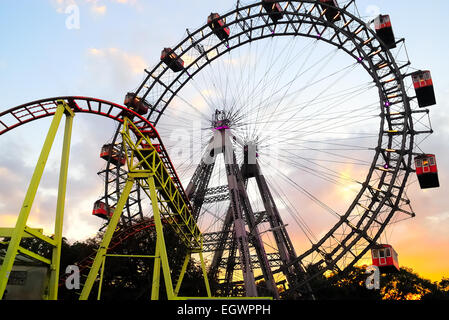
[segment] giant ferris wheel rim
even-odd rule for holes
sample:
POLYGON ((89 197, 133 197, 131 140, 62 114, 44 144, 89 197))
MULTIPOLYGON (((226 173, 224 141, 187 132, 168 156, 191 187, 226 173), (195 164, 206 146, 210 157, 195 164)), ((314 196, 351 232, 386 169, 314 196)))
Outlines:
MULTIPOLYGON (((352 266, 363 257, 378 240, 398 210, 409 213, 399 208, 408 202, 403 195, 411 170, 415 139, 415 134, 410 101, 404 82, 405 75, 402 70, 407 64, 399 66, 394 55, 384 44, 373 29, 358 16, 357 9, 353 14, 349 10, 357 1, 350 0, 342 7, 336 8, 343 22, 339 25, 334 21, 327 21, 320 6, 330 8, 329 4, 311 0, 301 0, 283 1, 275 1, 284 5, 284 13, 289 18, 285 21, 271 22, 269 14, 262 9, 262 2, 258 1, 244 6, 240 6, 220 16, 226 20, 225 27, 240 25, 252 26, 229 37, 228 41, 220 41, 200 54, 185 68, 177 74, 161 61, 155 65, 151 71, 145 70, 147 76, 135 92, 135 96, 145 100, 155 92, 158 85, 162 93, 155 93, 157 100, 149 102, 152 107, 147 119, 156 126, 173 99, 191 79, 205 67, 225 54, 254 41, 283 36, 302 36, 319 40, 335 46, 345 52, 361 65, 371 77, 378 88, 380 113, 380 126, 377 145, 370 168, 359 192, 352 203, 334 226, 319 240, 301 254, 293 263, 303 263, 309 255, 317 254, 323 257, 316 265, 321 264, 324 268, 314 275, 310 275, 309 280, 327 270, 338 269, 337 262, 346 261, 346 256, 350 256, 350 262, 345 264, 345 268, 352 266), (338 245, 329 252, 320 248, 343 226, 351 230, 338 245), (372 201, 362 209, 363 213, 355 225, 350 224, 348 219, 359 206, 358 199, 367 198, 367 193, 372 201), (396 167, 383 170, 378 164, 384 156, 385 150, 394 150, 396 167), (256 18, 264 20, 265 25, 254 26, 248 22, 256 18), (392 109, 396 110, 395 115, 400 114, 401 122, 392 123, 392 109), (262 32, 260 36, 241 41, 241 37, 252 35, 258 30, 262 32), (361 240, 365 246, 355 254, 351 251, 361 240), (310 26, 308 33, 300 33, 303 23, 310 26), (374 184, 370 183, 373 176, 380 169, 380 175, 374 184), (394 133, 385 129, 402 126, 402 130, 394 133), (166 84, 163 80, 164 75, 169 75, 172 80, 166 84), (333 30, 332 37, 326 38, 325 32, 333 30), (372 236, 367 233, 375 227, 378 227, 372 236), (214 58, 208 59, 207 54, 214 51, 214 58), (229 45, 232 40, 238 40, 237 45, 229 45), (299 12, 309 5, 308 12, 299 12), (354 46, 350 48, 345 47, 348 43, 354 46), (206 60, 200 67, 201 59, 206 60), (376 220, 382 215, 383 221, 376 220)), ((192 32, 187 29, 187 36, 172 49, 180 57, 198 49, 202 42, 216 36, 209 28, 208 24, 206 24, 192 32)))
MULTIPOLYGON (((288 31, 292 20, 268 23, 265 25, 255 26, 233 35, 226 41, 219 42, 213 47, 207 50, 175 77, 171 84, 165 84, 165 92, 161 95, 166 103, 158 111, 152 110, 148 117, 156 126, 171 101, 191 78, 204 67, 228 52, 253 41, 280 36, 304 36, 324 41, 341 49, 358 61, 372 77, 379 89, 379 101, 382 112, 381 117, 381 125, 378 144, 375 155, 366 180, 358 196, 342 218, 317 245, 317 247, 339 227, 344 223, 346 218, 357 204, 357 198, 367 190, 371 176, 376 168, 377 160, 380 156, 380 151, 385 134, 383 130, 385 123, 388 119, 390 109, 385 107, 386 102, 390 103, 384 89, 384 85, 376 69, 376 65, 373 59, 376 55, 365 52, 364 45, 372 48, 383 47, 383 42, 367 24, 346 9, 355 2, 351 1, 342 8, 337 8, 341 17, 347 22, 346 26, 354 22, 358 23, 358 27, 353 28, 352 31, 327 20, 323 14, 317 16, 313 14, 320 11, 317 1, 306 0, 308 1, 274 1, 284 5, 285 9, 292 8, 293 3, 300 5, 296 11, 285 10, 284 15, 292 15, 304 19, 298 21, 306 22, 318 30, 317 26, 324 27, 324 30, 332 29, 335 35, 346 35, 348 40, 352 41, 356 50, 349 51, 343 46, 339 36, 334 36, 331 40, 327 39, 321 34, 306 34, 298 32, 288 31), (240 37, 249 33, 253 33, 259 29, 263 30, 269 26, 273 27, 275 31, 240 42, 240 37), (188 72, 192 67, 213 50, 217 51, 212 59, 205 58, 206 62, 196 72, 188 72), (179 82, 184 74, 188 75, 184 84, 175 90, 171 89, 174 82, 179 82), (315 6, 307 13, 299 12, 303 4, 310 4, 315 6), (237 37, 240 43, 234 46, 224 44, 237 37), (372 38, 369 42, 360 35, 364 33, 372 38), (174 93, 168 99, 163 95, 168 92, 174 93), (375 40, 380 44, 376 47, 371 45, 375 40), (226 46, 226 50, 218 51, 220 46, 226 46), (157 118, 151 117, 157 113, 157 118)), ((408 154, 407 167, 411 165, 411 153, 413 149, 413 125, 407 93, 405 89, 403 75, 390 50, 382 50, 388 65, 384 66, 393 73, 396 81, 401 89, 404 116, 404 126, 408 126, 410 130, 404 130, 402 134, 402 142, 398 162, 403 161, 408 154), (410 139, 408 149, 406 144, 409 137, 410 139)), ((207 29, 210 27, 206 24, 193 32, 189 32, 188 36, 172 49, 181 58, 196 46, 200 45, 202 41, 215 36, 213 32, 207 29), (183 47, 187 42, 192 42, 184 49, 183 47), (198 35, 203 36, 195 40, 198 35)), ((258 17, 265 17, 265 21, 269 21, 269 14, 262 10, 252 15, 249 13, 251 9, 261 7, 262 1, 240 7, 222 15, 223 20, 231 17, 232 21, 226 20, 226 27, 239 23, 244 23, 258 17)), ((148 73, 146 83, 159 68, 163 69, 155 79, 153 85, 161 81, 161 77, 166 73, 170 73, 169 67, 160 62, 148 73)), ((407 171, 401 185, 397 200, 401 198, 409 172, 407 171)), ((381 228, 382 232, 396 211, 394 207, 381 228)), ((392 180, 396 181, 399 173, 403 169, 398 165, 394 171, 392 180)), ((386 194, 390 194, 395 185, 391 182, 386 194)), ((393 136, 389 135, 387 140, 390 147, 393 143, 393 136)), ((153 88, 149 86, 148 90, 144 94, 142 98, 146 98, 153 88)), ((372 239, 373 243, 379 238, 381 231, 372 239)), ((364 230, 357 229, 360 235, 358 241, 362 237, 364 230)), ((306 255, 316 249, 312 248, 299 257, 306 255)), ((382 186, 387 175, 385 172, 382 176, 382 186)), ((383 204, 390 199, 385 196, 382 200, 383 204)), ((371 220, 370 226, 376 214, 373 214, 371 220)), ((325 2, 319 4, 329 7, 325 2)), ((162 99, 156 102, 156 108, 162 99)), ((143 84, 136 93, 143 89, 143 84)), ((377 214, 383 206, 378 207, 377 214)), ((377 51, 371 49, 371 53, 377 51)))

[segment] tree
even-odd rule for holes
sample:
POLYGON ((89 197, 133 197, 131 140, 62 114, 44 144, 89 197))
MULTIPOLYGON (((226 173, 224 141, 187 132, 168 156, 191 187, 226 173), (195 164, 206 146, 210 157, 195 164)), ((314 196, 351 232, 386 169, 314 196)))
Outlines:
POLYGON ((443 276, 443 278, 438 284, 439 289, 444 292, 449 292, 449 278, 444 278, 443 276))
POLYGON ((331 275, 319 277, 313 281, 312 286, 316 297, 320 300, 361 300, 436 300, 449 299, 449 283, 448 279, 444 279, 438 283, 433 283, 429 280, 423 279, 411 269, 403 267, 396 273, 382 274, 380 280, 381 286, 381 290, 368 290, 365 285, 367 277, 366 270, 366 266, 361 267, 354 267, 344 272, 331 274, 331 275))
MULTIPOLYGON (((154 259, 142 258, 107 257, 104 270, 101 294, 101 300, 150 300, 153 275, 154 259)), ((155 255, 156 237, 154 227, 149 227, 128 237, 108 251, 109 254, 136 255, 155 255)), ((96 249, 101 241, 102 235, 100 234, 95 238, 89 239, 85 242, 77 242, 72 245, 65 243, 62 252, 61 271, 68 265, 78 263, 88 257, 94 257, 96 249)), ((165 226, 164 234, 173 282, 176 281, 181 270, 187 250, 175 232, 169 226, 165 226)), ((179 295, 184 296, 206 296, 206 292, 202 272, 201 268, 196 261, 191 260, 188 265, 186 274, 183 281, 179 295)), ((78 298, 74 291, 60 287, 60 298, 69 300, 78 298)), ((166 299, 164 281, 161 273, 160 294, 160 299, 166 299)), ((90 299, 97 299, 98 280, 91 291, 90 299)), ((82 282, 84 282, 89 269, 82 271, 82 282)))
POLYGON ((418 274, 414 273, 412 269, 403 267, 398 273, 387 274, 381 278, 386 283, 382 286, 381 291, 382 299, 387 300, 420 300, 428 296, 435 294, 438 288, 428 280, 420 278, 418 274))
POLYGON ((366 268, 361 268, 355 267, 340 273, 334 272, 329 274, 323 273, 319 276, 313 279, 312 280, 311 285, 314 295, 317 300, 380 300, 380 295, 378 291, 367 290, 365 286, 367 275, 365 274, 366 268))

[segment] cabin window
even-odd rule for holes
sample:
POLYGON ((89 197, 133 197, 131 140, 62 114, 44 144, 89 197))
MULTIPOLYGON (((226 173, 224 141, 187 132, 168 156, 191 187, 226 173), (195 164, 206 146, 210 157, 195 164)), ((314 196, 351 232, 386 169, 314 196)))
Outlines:
POLYGON ((422 167, 422 160, 417 160, 416 165, 418 167, 422 167))
POLYGON ((390 248, 386 248, 385 251, 386 251, 386 255, 387 257, 391 257, 391 253, 390 248))
POLYGON ((378 259, 378 250, 374 250, 372 251, 373 257, 374 259, 378 259))
POLYGON ((379 254, 380 258, 385 258, 385 252, 382 248, 380 251, 379 249, 379 254))
POLYGON ((430 159, 429 157, 429 162, 431 166, 434 166, 435 164, 435 160, 432 156, 430 159))

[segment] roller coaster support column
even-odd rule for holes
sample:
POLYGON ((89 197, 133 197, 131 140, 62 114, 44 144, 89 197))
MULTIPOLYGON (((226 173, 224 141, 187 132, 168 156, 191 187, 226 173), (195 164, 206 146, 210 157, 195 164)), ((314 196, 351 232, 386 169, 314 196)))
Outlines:
POLYGON ((89 273, 80 296, 80 300, 87 300, 98 274, 100 268, 102 264, 111 240, 121 216, 121 214, 128 198, 131 190, 135 181, 135 177, 131 174, 129 174, 128 179, 126 183, 117 205, 115 209, 112 217, 109 223, 106 231, 104 235, 96 256, 89 273))
POLYGON ((54 240, 57 244, 57 246, 53 247, 52 254, 52 260, 49 287, 49 300, 57 300, 58 298, 59 277, 60 269, 61 248, 62 244, 63 224, 67 179, 72 130, 74 114, 67 112, 72 110, 67 107, 65 108, 66 114, 66 119, 64 137, 59 180, 57 204, 56 210, 55 227, 54 240))
MULTIPOLYGON (((157 236, 156 247, 157 245, 156 251, 158 252, 157 256, 159 257, 160 265, 161 265, 164 277, 166 291, 168 300, 173 300, 176 296, 174 292, 173 287, 168 259, 163 231, 162 221, 158 204, 159 203, 158 198, 156 192, 156 187, 153 174, 148 178, 148 182, 151 200, 156 231, 157 236)), ((159 279, 156 280, 159 282, 159 279)), ((159 287, 159 284, 156 285, 159 287)))
MULTIPOLYGON (((161 264, 160 257, 159 246, 157 242, 156 242, 155 257, 153 273, 152 287, 151 296, 151 300, 159 300, 160 277, 160 268, 161 264)), ((159 241, 158 238, 156 241, 159 241)))
POLYGON ((208 297, 211 298, 212 296, 210 288, 210 285, 208 280, 208 276, 205 264, 203 253, 201 250, 199 253, 201 263, 201 267, 203 272, 203 277, 205 284, 206 289, 208 297))
POLYGON ((179 292, 188 264, 189 261, 192 253, 198 253, 200 258, 201 266, 203 274, 203 277, 207 294, 207 295, 210 299, 211 295, 210 286, 209 284, 207 272, 203 255, 202 251, 197 251, 199 252, 188 252, 186 255, 183 266, 181 272, 177 281, 177 284, 175 290, 175 295, 177 296, 179 292))
POLYGON ((62 230, 66 185, 72 123, 74 114, 68 105, 62 100, 60 100, 55 113, 37 163, 14 229, 13 229, 4 260, 0 270, 0 298, 3 297, 16 256, 20 252, 49 265, 51 270, 50 277, 50 287, 48 299, 56 299, 57 295, 57 289, 59 274, 60 255, 62 236, 62 230), (56 215, 55 235, 54 239, 47 237, 40 233, 26 226, 27 221, 31 210, 44 169, 62 118, 65 113, 66 117, 66 124, 63 151, 61 163, 57 210, 56 215), (23 237, 27 237, 30 235, 40 239, 52 245, 54 247, 52 261, 19 246, 23 237))
POLYGON ((190 260, 190 252, 188 252, 185 257, 184 263, 179 276, 175 290, 175 294, 178 295, 183 279, 184 276, 188 265, 188 263, 190 260))

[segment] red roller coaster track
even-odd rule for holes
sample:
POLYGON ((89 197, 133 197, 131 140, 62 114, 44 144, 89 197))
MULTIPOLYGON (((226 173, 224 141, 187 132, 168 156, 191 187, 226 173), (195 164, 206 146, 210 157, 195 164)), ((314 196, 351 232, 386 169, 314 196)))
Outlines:
POLYGON ((0 113, 0 136, 16 128, 33 121, 54 115, 59 101, 62 100, 66 101, 71 108, 76 113, 87 113, 102 116, 123 123, 123 114, 132 115, 134 123, 141 132, 152 132, 152 138, 155 139, 160 146, 159 154, 171 177, 186 202, 190 207, 190 203, 187 196, 160 136, 152 123, 142 116, 131 110, 118 104, 104 100, 89 97, 73 96, 58 97, 43 99, 27 103, 5 111, 0 113))
MULTIPOLYGON (((129 117, 133 117, 133 121, 137 128, 142 132, 151 132, 151 138, 160 145, 159 154, 173 181, 184 198, 186 203, 190 206, 190 203, 184 189, 181 184, 175 169, 169 157, 159 134, 152 124, 145 118, 133 111, 123 106, 104 100, 89 97, 69 96, 63 96, 38 100, 15 107, 0 113, 0 136, 14 129, 33 121, 51 116, 55 114, 59 101, 64 100, 75 113, 85 113, 103 116, 122 123, 124 113, 129 117)), ((146 219, 134 225, 119 231, 113 237, 110 249, 115 248, 127 239, 144 230, 155 227, 152 219, 146 219)), ((88 268, 92 263, 94 253, 87 257, 78 264, 81 270, 88 268)), ((60 285, 63 283, 64 277, 60 279, 60 285)))

